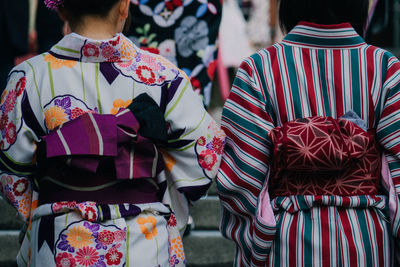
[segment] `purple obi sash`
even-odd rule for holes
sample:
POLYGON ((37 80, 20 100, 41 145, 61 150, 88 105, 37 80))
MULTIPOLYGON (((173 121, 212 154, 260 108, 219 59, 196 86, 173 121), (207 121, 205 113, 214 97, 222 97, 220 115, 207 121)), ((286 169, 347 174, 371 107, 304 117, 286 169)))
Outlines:
MULTIPOLYGON (((75 119, 64 124, 44 137, 42 142, 45 147, 40 148, 39 165, 40 202, 65 201, 93 201, 106 204, 121 203, 137 204, 138 199, 134 195, 144 195, 139 192, 146 192, 146 200, 157 200, 157 188, 156 177, 163 169, 163 159, 156 145, 152 140, 141 135, 141 126, 143 119, 138 120, 128 106, 128 110, 121 108, 116 115, 105 115, 86 113, 75 119), (136 182, 140 179, 148 182, 136 182), (54 191, 61 194, 53 194, 54 191)), ((158 121, 163 121, 163 114, 158 110, 158 121)), ((148 112, 148 119, 154 118, 154 112, 148 112)), ((161 122, 160 127, 165 127, 161 122)))

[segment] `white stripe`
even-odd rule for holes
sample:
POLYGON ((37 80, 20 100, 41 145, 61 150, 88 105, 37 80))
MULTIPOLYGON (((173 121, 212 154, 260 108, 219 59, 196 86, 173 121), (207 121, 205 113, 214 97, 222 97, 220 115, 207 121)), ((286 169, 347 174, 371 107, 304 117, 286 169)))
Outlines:
POLYGON ((66 141, 63 136, 60 130, 57 130, 57 133, 63 145, 67 155, 71 155, 71 152, 66 141))
POLYGON ((89 116, 92 122, 95 129, 96 133, 98 137, 99 149, 99 155, 103 155, 104 151, 104 147, 102 137, 99 130, 98 126, 92 114, 93 113, 88 113, 89 116))
POLYGON ((129 170, 130 168, 129 175, 129 179, 133 179, 133 169, 134 153, 135 155, 134 149, 134 145, 132 142, 130 152, 130 165, 129 170))
POLYGON ((156 175, 157 167, 158 157, 159 157, 157 149, 155 145, 153 145, 155 152, 155 156, 153 161, 152 172, 152 177, 155 177, 156 175))
POLYGON ((121 112, 115 115, 115 117, 118 117, 128 112, 130 112, 130 110, 128 109, 126 109, 121 112))

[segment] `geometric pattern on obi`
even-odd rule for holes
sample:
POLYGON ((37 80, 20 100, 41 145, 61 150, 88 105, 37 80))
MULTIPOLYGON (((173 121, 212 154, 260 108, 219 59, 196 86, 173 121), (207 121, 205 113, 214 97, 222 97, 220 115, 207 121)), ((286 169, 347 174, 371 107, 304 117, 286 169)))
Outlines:
POLYGON ((328 117, 315 116, 313 117, 303 118, 285 123, 280 127, 275 128, 268 134, 274 146, 269 190, 273 198, 278 196, 301 195, 335 195, 344 196, 377 194, 379 189, 381 162, 381 156, 373 134, 367 132, 352 122, 343 118, 335 119, 328 117))

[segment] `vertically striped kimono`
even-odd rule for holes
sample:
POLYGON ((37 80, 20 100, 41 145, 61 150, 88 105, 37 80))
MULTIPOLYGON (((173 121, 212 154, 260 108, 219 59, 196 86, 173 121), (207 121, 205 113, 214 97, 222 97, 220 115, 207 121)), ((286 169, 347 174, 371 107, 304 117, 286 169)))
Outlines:
POLYGON ((48 52, 28 60, 13 69, 9 75, 7 87, 1 97, 0 110, 0 192, 27 222, 28 226, 17 261, 20 266, 185 266, 185 257, 179 230, 183 230, 187 222, 189 203, 198 199, 205 193, 218 169, 224 142, 224 134, 205 110, 202 101, 193 90, 187 77, 166 59, 138 48, 121 33, 109 40, 95 41, 73 33, 66 36, 48 52), (165 143, 156 149, 144 136, 143 129, 146 125, 148 135, 156 135, 165 131, 165 143), (45 159, 64 157, 65 161, 61 168, 49 162, 42 163, 44 150, 45 159), (162 127, 157 128, 155 119, 147 108, 159 113, 158 120, 162 127), (136 112, 140 106, 145 109, 140 116, 136 112), (46 144, 43 150, 43 140, 46 144))
MULTIPOLYGON (((222 126, 227 136, 221 167, 217 177, 219 194, 222 205, 221 231, 225 237, 233 240, 237 244, 235 266, 394 266, 395 244, 400 238, 400 61, 387 51, 367 44, 348 23, 337 25, 319 25, 302 22, 289 32, 282 42, 262 50, 246 59, 239 68, 232 90, 223 110, 222 126), (348 112, 356 115, 366 127, 375 134, 375 140, 382 151, 382 176, 379 162, 376 166, 381 186, 375 188, 372 194, 356 193, 364 186, 363 179, 369 180, 367 176, 360 176, 353 180, 333 180, 329 188, 319 188, 319 194, 308 194, 301 180, 283 175, 271 181, 277 171, 272 167, 277 159, 272 158, 276 151, 270 134, 281 126, 300 122, 309 117, 338 119, 348 112)), ((326 172, 315 179, 322 181, 330 172, 326 172)))

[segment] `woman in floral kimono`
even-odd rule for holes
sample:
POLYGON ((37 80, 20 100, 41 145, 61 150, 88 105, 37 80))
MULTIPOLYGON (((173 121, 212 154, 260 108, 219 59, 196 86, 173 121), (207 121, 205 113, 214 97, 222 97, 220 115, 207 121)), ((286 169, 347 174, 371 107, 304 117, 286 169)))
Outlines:
POLYGON ((195 94, 185 74, 164 58, 139 49, 121 33, 129 8, 129 0, 57 0, 45 0, 46 5, 52 9, 57 9, 63 18, 67 20, 73 32, 65 37, 48 52, 23 62, 11 71, 0 105, 1 134, 0 169, 1 193, 28 223, 17 260, 18 266, 185 266, 185 258, 180 233, 187 221, 189 203, 198 199, 204 194, 217 170, 224 142, 224 134, 204 109, 201 99, 195 94))
POLYGON ((217 181, 220 199, 223 206, 221 225, 222 234, 237 244, 234 266, 395 266, 395 258, 400 254, 395 245, 400 237, 400 61, 388 51, 366 44, 362 36, 368 12, 368 0, 280 0, 280 22, 287 35, 282 42, 262 50, 246 59, 238 71, 232 90, 223 110, 222 126, 227 136, 225 148, 217 181))

